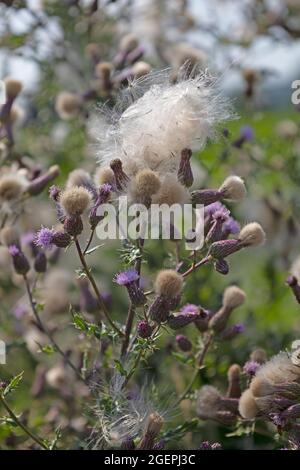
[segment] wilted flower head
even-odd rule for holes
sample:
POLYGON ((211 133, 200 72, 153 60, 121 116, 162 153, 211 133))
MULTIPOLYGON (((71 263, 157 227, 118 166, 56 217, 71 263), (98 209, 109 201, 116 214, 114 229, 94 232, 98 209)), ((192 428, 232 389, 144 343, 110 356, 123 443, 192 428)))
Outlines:
MULTIPOLYGON (((177 83, 172 85, 169 80, 169 72, 149 73, 145 78, 138 80, 136 90, 134 83, 130 88, 130 93, 134 100, 112 123, 108 124, 104 134, 100 137, 101 147, 99 154, 101 162, 108 164, 112 158, 120 158, 126 173, 131 177, 139 169, 148 168, 159 173, 172 172, 177 172, 181 151, 186 148, 193 148, 198 150, 204 147, 208 138, 215 133, 215 125, 231 116, 227 102, 220 95, 216 88, 216 83, 207 74, 201 73, 191 78, 180 78, 177 83), (176 115, 176 119, 169 118, 176 115)), ((121 96, 121 100, 125 98, 121 96)))
POLYGON ((266 237, 265 233, 262 228, 261 225, 256 222, 252 222, 243 227, 239 234, 239 239, 243 245, 244 247, 253 246, 257 246, 263 244, 265 241, 266 237))

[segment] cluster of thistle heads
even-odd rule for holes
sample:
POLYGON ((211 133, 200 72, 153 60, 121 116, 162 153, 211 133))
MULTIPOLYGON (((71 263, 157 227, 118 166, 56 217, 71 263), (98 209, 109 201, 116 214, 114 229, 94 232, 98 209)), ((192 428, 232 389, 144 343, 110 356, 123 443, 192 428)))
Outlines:
POLYGON ((92 102, 103 101, 113 104, 115 100, 116 95, 122 87, 126 86, 133 80, 137 80, 150 72, 151 67, 146 61, 142 60, 146 49, 140 43, 137 37, 131 33, 122 37, 120 41, 115 55, 111 62, 103 60, 103 52, 99 43, 89 43, 85 49, 85 54, 90 64, 91 74, 90 86, 82 93, 76 93, 67 91, 63 91, 58 94, 56 98, 55 107, 57 113, 61 119, 68 120, 80 115, 86 116, 86 104, 92 102))
POLYGON ((248 361, 241 367, 236 364, 231 365, 228 371, 228 384, 227 391, 223 393, 215 387, 208 385, 203 386, 198 392, 196 410, 200 420, 213 420, 225 426, 233 427, 239 422, 250 423, 257 419, 273 425, 279 434, 283 437, 288 449, 300 449, 300 405, 299 401, 300 391, 300 371, 299 362, 293 361, 293 355, 287 352, 282 352, 268 360, 266 353, 263 349, 256 349, 251 354, 248 361))

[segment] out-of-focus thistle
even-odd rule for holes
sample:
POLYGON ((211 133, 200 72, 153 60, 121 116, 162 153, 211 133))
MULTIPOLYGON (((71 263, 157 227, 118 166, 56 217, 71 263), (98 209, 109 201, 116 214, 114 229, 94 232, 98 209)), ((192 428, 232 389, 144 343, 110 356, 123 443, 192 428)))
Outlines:
POLYGON ((144 435, 141 441, 138 446, 138 449, 143 450, 149 450, 153 449, 155 441, 160 432, 164 422, 163 418, 156 412, 153 412, 148 418, 148 419, 145 430, 144 435))
POLYGON ((223 303, 221 309, 216 313, 212 317, 209 322, 209 327, 216 332, 223 332, 226 326, 230 316, 234 309, 238 308, 240 306, 245 302, 246 298, 245 292, 236 286, 230 286, 224 291, 223 298, 223 303))
POLYGON ((225 179, 219 189, 210 189, 196 190, 192 192, 191 197, 193 203, 198 204, 202 204, 206 206, 215 202, 224 200, 239 201, 243 199, 246 195, 246 191, 245 186, 243 181, 240 177, 236 176, 230 176, 225 179))

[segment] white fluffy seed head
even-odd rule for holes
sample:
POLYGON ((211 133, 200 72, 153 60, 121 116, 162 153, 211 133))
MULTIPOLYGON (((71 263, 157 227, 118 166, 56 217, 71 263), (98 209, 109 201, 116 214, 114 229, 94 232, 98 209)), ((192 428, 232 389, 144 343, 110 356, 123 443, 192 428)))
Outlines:
POLYGON ((205 145, 208 138, 214 136, 217 124, 231 117, 231 112, 227 102, 220 94, 216 88, 216 81, 203 72, 191 78, 179 77, 177 84, 170 84, 170 72, 155 72, 146 75, 132 84, 127 92, 122 93, 120 99, 121 103, 117 104, 115 112, 111 113, 108 120, 104 118, 104 124, 99 125, 98 134, 100 145, 99 158, 101 162, 107 165, 112 159, 120 158, 125 172, 129 177, 133 176, 138 169, 148 168, 161 174, 169 172, 177 173, 182 149, 187 148, 194 150, 201 150, 205 145))
POLYGON ((281 352, 272 358, 259 368, 256 374, 256 378, 259 379, 265 380, 272 384, 278 384, 288 382, 292 382, 300 380, 300 367, 292 363, 290 356, 285 352, 281 352))
POLYGON ((241 416, 245 419, 254 419, 258 413, 259 409, 257 405, 254 397, 251 390, 250 389, 246 389, 241 396, 239 400, 239 412, 241 416))
POLYGON ((244 291, 238 287, 236 286, 231 286, 227 288, 226 288, 223 295, 223 306, 230 309, 234 309, 238 307, 244 303, 246 299, 246 295, 244 291))
POLYGON ((63 91, 57 95, 55 103, 55 109, 60 118, 66 120, 70 119, 76 116, 80 110, 81 105, 81 101, 80 97, 75 94, 69 92, 63 91))
POLYGON ((239 176, 228 176, 224 181, 219 189, 223 194, 224 199, 226 199, 234 201, 238 201, 244 198, 246 194, 246 190, 244 182, 239 176))
POLYGON ((265 242, 266 236, 264 231, 260 224, 256 222, 252 222, 243 227, 239 234, 239 239, 243 244, 245 247, 256 246, 262 245, 265 242))
POLYGON ((91 195, 89 191, 83 187, 76 186, 65 190, 61 193, 59 197, 59 201, 62 207, 67 214, 71 216, 80 215, 87 209, 91 201, 91 195))
POLYGON ((170 269, 162 270, 158 273, 155 282, 155 292, 160 295, 167 297, 173 298, 177 296, 181 293, 183 285, 183 280, 182 276, 175 271, 170 269))
POLYGON ((273 393, 274 391, 274 386, 267 380, 261 377, 255 376, 251 382, 250 387, 250 389, 254 397, 259 398, 264 397, 273 393))

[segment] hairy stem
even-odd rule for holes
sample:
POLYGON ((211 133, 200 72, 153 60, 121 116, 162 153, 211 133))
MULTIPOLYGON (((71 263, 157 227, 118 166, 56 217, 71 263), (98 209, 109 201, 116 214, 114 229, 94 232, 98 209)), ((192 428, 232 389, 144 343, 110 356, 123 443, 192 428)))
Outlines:
POLYGON ((62 350, 54 338, 52 333, 45 327, 36 308, 36 303, 33 297, 32 292, 28 279, 26 275, 24 275, 24 279, 28 296, 32 311, 36 320, 38 326, 43 333, 47 336, 51 343, 64 360, 76 374, 79 379, 84 381, 84 379, 74 364, 70 360, 66 353, 62 350))
POLYGON ((87 264, 83 253, 80 246, 78 239, 76 237, 74 238, 77 251, 84 271, 93 289, 96 296, 99 308, 102 311, 111 327, 117 332, 119 336, 123 337, 124 333, 117 327, 110 317, 110 315, 107 309, 104 301, 98 288, 94 278, 87 264))
POLYGON ((26 434, 42 448, 45 450, 49 450, 47 446, 40 437, 36 436, 26 425, 22 423, 12 410, 1 393, 0 394, 0 401, 8 413, 11 418, 15 423, 15 424, 23 430, 25 434, 26 434))
POLYGON ((207 336, 205 340, 202 348, 199 354, 197 366, 189 383, 185 390, 183 392, 174 403, 174 407, 178 406, 181 402, 191 390, 198 375, 199 371, 203 365, 206 354, 210 346, 213 339, 213 334, 211 331, 207 336))

